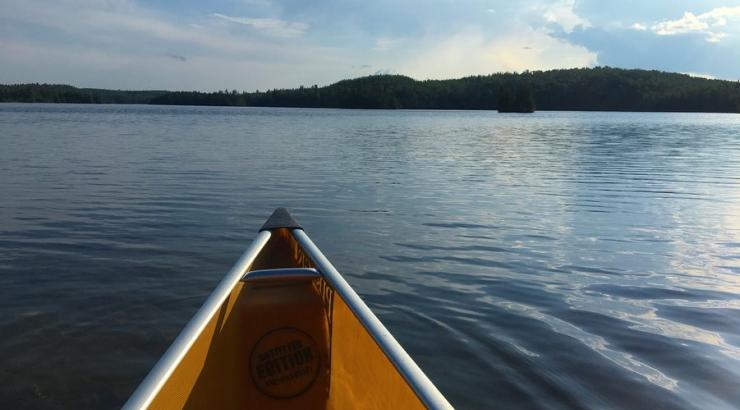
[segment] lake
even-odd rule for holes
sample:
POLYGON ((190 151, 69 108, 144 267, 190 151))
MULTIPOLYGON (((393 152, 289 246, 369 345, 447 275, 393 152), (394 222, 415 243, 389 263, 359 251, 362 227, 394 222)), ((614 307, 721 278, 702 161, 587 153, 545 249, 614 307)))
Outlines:
POLYGON ((98 105, 0 104, 0 333, 0 402, 12 409, 119 408, 252 239, 274 207, 287 206, 317 244, 450 401, 458 408, 607 409, 727 409, 740 407, 740 115, 660 113, 546 112, 524 115, 479 111, 395 111, 98 105))

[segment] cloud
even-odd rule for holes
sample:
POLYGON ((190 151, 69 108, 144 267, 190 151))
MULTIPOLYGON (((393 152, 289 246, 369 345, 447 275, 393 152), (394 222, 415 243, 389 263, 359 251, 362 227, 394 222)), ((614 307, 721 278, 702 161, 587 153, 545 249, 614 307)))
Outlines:
MULTIPOLYGON (((264 45, 252 40, 240 39, 210 30, 203 30, 204 27, 197 24, 178 24, 167 20, 149 10, 140 8, 130 1, 97 2, 85 3, 75 0, 49 1, 45 0, 19 2, 13 8, 13 14, 4 16, 12 18, 11 22, 21 25, 21 30, 37 30, 42 26, 46 32, 52 32, 45 40, 48 45, 58 42, 60 46, 77 45, 87 45, 92 48, 102 47, 111 52, 122 52, 132 50, 140 50, 156 43, 166 43, 179 46, 238 53, 254 52, 258 49, 267 49, 264 45)), ((40 38, 37 34, 28 38, 40 38)))
POLYGON ((584 67, 597 64, 597 55, 584 47, 571 44, 566 41, 552 37, 545 29, 537 29, 529 27, 521 27, 519 32, 488 39, 480 28, 470 27, 452 36, 435 41, 431 44, 420 45, 421 52, 409 56, 402 62, 396 64, 397 71, 419 79, 440 79, 507 71, 542 70, 557 68, 584 67))
POLYGON ((611 28, 595 27, 583 30, 577 29, 566 37, 569 42, 581 45, 598 54, 598 64, 616 67, 652 69, 675 72, 705 73, 720 78, 734 80, 738 78, 740 55, 737 36, 729 36, 717 45, 709 46, 703 34, 696 35, 686 34, 678 36, 656 35, 652 30, 638 30, 625 26, 621 28, 611 28))
POLYGON ((292 87, 304 84, 325 84, 374 72, 381 68, 419 78, 448 78, 496 72, 588 66, 597 64, 710 74, 722 78, 736 78, 740 65, 740 27, 736 0, 727 7, 723 0, 707 0, 703 9, 696 11, 691 0, 680 0, 604 2, 600 0, 524 0, 517 2, 486 0, 432 0, 389 0, 359 1, 325 0, 217 0, 179 4, 138 0, 0 0, 0 82, 66 82, 84 86, 192 89, 256 89, 292 87), (685 19, 684 10, 695 13, 685 19))
POLYGON ((281 37, 295 37, 302 36, 308 28, 308 24, 297 22, 288 22, 283 20, 271 18, 260 18, 238 17, 229 16, 218 13, 214 13, 210 15, 229 22, 245 25, 270 35, 281 37))
POLYGON ((556 24, 562 27, 565 32, 568 33, 572 32, 574 28, 579 26, 584 27, 590 27, 590 22, 577 15, 574 10, 575 6, 575 0, 561 0, 547 7, 544 13, 544 17, 547 22, 556 24))
POLYGON ((274 36, 257 36, 247 30, 233 30, 205 12, 199 16, 186 16, 142 6, 132 1, 26 0, 6 8, 4 0, 0 0, 0 10, 9 10, 13 13, 0 13, 0 51, 0 82, 55 82, 105 88, 161 88, 210 90, 227 88, 250 89, 269 87, 291 87, 306 83, 328 83, 346 76, 356 56, 343 54, 320 43, 292 37, 290 41, 274 36), (218 66, 219 76, 211 75, 218 66))
POLYGON ((707 22, 690 12, 685 12, 682 18, 675 20, 671 20, 660 22, 651 26, 651 30, 660 35, 672 35, 693 32, 705 32, 709 29, 709 25, 707 22))
POLYGON ((707 33, 706 41, 709 42, 716 43, 720 42, 723 38, 727 37, 727 33, 721 33, 707 32, 706 35, 707 33))
MULTIPOLYGON (((658 35, 665 36, 670 36, 679 34, 696 33, 705 35, 705 40, 709 42, 719 42, 729 34, 722 32, 718 32, 717 29, 727 26, 728 21, 740 20, 740 6, 735 7, 719 7, 697 15, 686 10, 681 18, 673 20, 667 20, 656 22, 650 26, 650 30, 658 35)), ((646 26, 636 22, 632 27, 639 30, 643 30, 646 26)))

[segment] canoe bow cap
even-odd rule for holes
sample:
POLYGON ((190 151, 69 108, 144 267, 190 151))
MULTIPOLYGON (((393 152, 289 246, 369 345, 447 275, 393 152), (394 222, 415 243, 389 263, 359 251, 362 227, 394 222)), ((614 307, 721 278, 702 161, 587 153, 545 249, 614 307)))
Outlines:
POLYGON ((260 231, 271 230, 282 228, 295 229, 303 229, 300 225, 292 216, 286 208, 276 208, 272 214, 260 229, 260 231))

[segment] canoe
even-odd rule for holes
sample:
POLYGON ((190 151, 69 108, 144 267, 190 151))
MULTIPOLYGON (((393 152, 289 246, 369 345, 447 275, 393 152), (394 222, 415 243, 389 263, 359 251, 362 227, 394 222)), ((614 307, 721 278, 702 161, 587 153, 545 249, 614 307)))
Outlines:
POLYGON ((124 405, 124 409, 412 409, 418 408, 447 409, 452 408, 445 398, 284 208, 278 208, 263 225, 255 239, 124 405))

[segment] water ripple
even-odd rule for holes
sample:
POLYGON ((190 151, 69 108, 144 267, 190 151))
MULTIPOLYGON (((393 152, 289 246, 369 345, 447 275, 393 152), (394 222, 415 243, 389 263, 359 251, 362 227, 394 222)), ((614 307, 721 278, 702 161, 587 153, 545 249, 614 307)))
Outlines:
POLYGON ((740 403, 740 121, 739 115, 539 112, 525 117, 483 112, 373 111, 203 107, 93 106, 0 103, 0 330, 6 336, 0 342, 0 398, 7 407, 36 408, 118 408, 244 249, 272 208, 286 205, 419 364, 458 408, 529 408, 730 409, 740 403))

